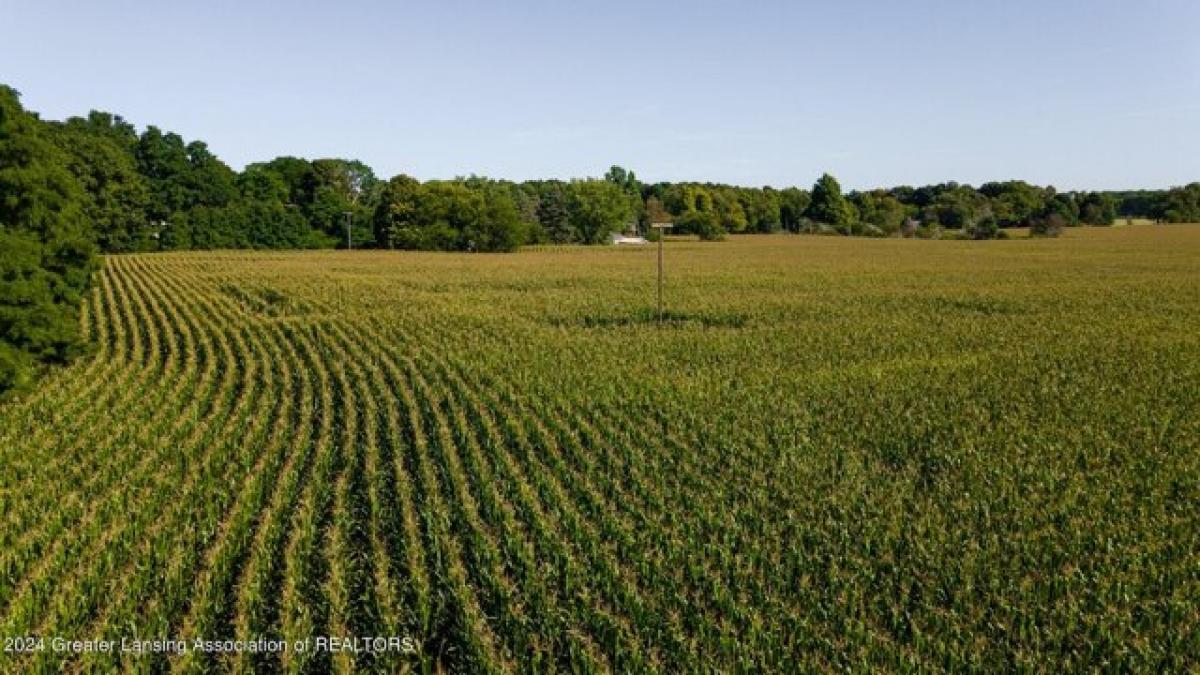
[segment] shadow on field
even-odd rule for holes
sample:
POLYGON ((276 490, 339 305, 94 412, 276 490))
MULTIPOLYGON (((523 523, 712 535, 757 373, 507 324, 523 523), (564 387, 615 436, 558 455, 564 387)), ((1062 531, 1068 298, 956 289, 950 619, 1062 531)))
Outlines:
POLYGON ((552 325, 563 327, 573 326, 588 328, 615 328, 635 326, 659 326, 676 328, 689 327, 716 328, 742 328, 748 324, 748 318, 745 314, 732 312, 691 312, 672 310, 665 311, 661 317, 654 308, 643 308, 626 313, 612 314, 587 314, 569 317, 556 317, 549 319, 552 325))
POLYGON ((305 303, 297 301, 283 293, 274 289, 265 287, 257 288, 244 288, 228 283, 224 283, 219 287, 220 291, 235 301, 243 312, 262 317, 275 318, 308 314, 308 309, 305 303))
POLYGON ((996 298, 978 297, 962 297, 958 298, 946 297, 934 297, 931 301, 935 308, 943 312, 960 314, 994 316, 1022 315, 1030 313, 1027 307, 1016 301, 996 298))

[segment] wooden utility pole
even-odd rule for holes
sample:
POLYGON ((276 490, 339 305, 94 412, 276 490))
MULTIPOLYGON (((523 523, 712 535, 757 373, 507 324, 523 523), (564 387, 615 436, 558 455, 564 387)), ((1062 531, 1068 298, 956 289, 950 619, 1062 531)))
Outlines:
POLYGON ((664 273, 664 242, 666 230, 674 226, 672 223, 652 223, 651 227, 658 230, 658 272, 657 299, 658 319, 661 324, 665 319, 663 299, 664 273))

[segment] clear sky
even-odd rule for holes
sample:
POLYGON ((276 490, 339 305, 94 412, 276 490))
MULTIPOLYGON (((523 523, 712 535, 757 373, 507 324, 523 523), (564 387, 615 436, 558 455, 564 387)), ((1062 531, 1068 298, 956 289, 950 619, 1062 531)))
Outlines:
POLYGON ((20 89, 26 106, 56 120, 97 107, 204 142, 233 167, 283 154, 361 158, 385 178, 403 171, 424 180, 473 173, 512 179, 600 175, 614 162, 635 170, 643 180, 709 180, 748 185, 808 185, 825 170, 851 188, 1016 178, 1071 189, 1162 187, 1200 180, 1200 3, 1196 0, 934 0, 783 2, 529 2, 242 2, 0 0, 0 81, 20 89))

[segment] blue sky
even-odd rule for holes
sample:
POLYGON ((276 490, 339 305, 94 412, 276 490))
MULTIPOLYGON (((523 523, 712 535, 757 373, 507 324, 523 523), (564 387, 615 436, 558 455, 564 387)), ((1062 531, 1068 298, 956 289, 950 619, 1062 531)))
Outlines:
POLYGON ((635 170, 643 180, 711 180, 747 185, 809 185, 822 171, 831 171, 849 188, 1019 178, 1067 189, 1162 187, 1200 180, 1200 3, 1194 0, 795 2, 293 2, 61 2, 0 0, 0 81, 20 89, 26 106, 56 120, 98 107, 205 142, 234 167, 284 154, 359 158, 385 177, 404 172, 425 180, 474 173, 513 179, 599 175, 614 162, 635 170))

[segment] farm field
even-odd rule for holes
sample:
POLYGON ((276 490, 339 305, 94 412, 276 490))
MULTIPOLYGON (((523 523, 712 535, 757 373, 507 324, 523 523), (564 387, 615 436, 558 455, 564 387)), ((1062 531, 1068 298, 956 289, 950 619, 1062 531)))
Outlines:
POLYGON ((504 255, 389 252, 195 252, 108 257, 81 318, 95 354, 50 374, 36 392, 0 407, 0 635, 121 640, 410 636, 418 651, 201 654, 0 653, 1 672, 406 672, 731 672, 861 670, 1189 671, 1200 661, 1200 225, 1072 229, 1060 239, 974 242, 763 236, 667 244, 667 323, 654 322, 654 248, 549 248, 504 255))

